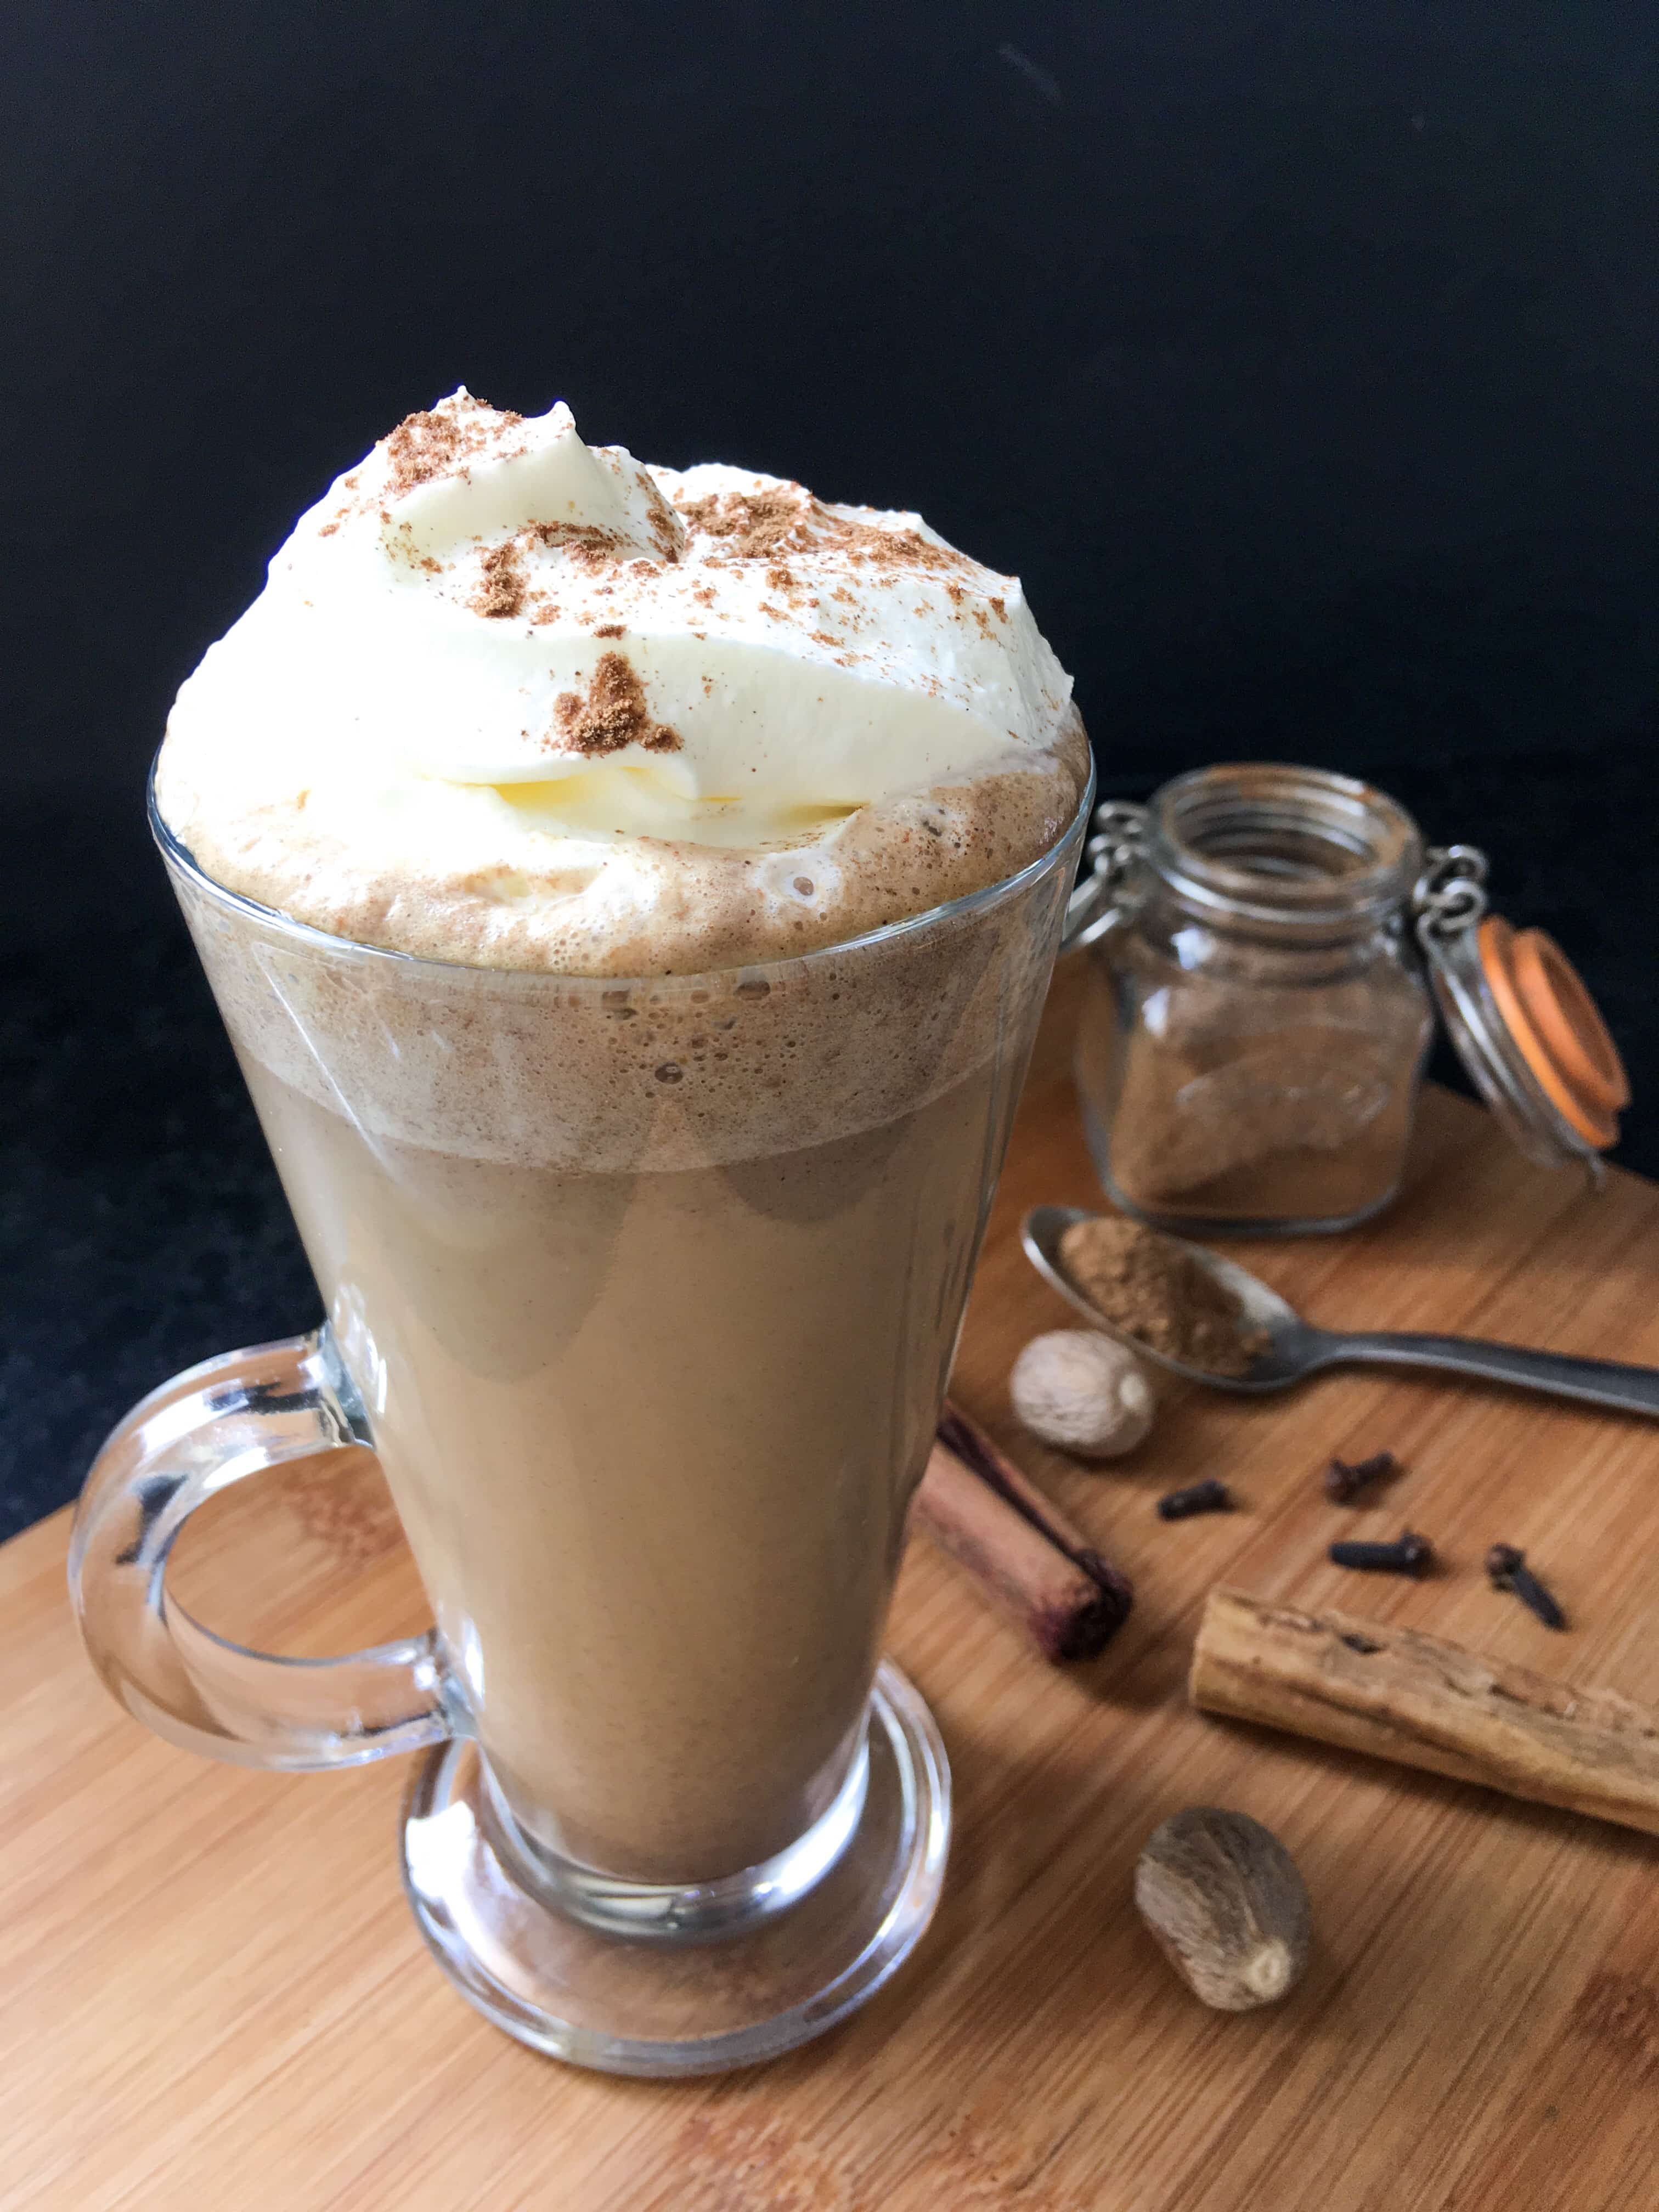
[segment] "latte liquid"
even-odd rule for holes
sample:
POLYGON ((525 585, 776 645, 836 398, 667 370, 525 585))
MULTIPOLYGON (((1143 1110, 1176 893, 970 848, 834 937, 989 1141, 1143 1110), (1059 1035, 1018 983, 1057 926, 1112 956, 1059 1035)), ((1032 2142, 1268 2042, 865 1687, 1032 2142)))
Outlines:
POLYGON ((704 1880, 756 1863, 797 1838, 834 1796, 867 1692, 911 1493, 927 1458, 975 1246, 991 1084, 988 1068, 909 1116, 842 1141, 702 1171, 589 1175, 502 1167, 394 1143, 371 1149, 348 1122, 253 1067, 252 1087, 330 1310, 369 1318, 375 1444, 451 1654, 471 1689, 491 1769, 526 1832, 581 1863, 638 1880, 704 1880))
POLYGON ((454 1668, 505 1802, 532 1844, 624 1879, 682 1883, 738 1873, 791 1844, 832 1802, 855 1748, 914 1489, 926 1462, 981 1230, 1041 1000, 1069 870, 1059 851, 1022 887, 879 939, 756 970, 624 987, 404 962, 222 912, 198 892, 185 902, 454 1668))

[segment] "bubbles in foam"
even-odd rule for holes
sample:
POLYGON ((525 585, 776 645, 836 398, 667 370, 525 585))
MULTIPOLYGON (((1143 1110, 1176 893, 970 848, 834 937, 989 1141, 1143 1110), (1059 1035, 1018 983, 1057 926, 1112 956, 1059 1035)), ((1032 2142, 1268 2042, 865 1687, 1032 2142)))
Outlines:
POLYGON ((238 1050, 308 1098, 356 1126, 369 1146, 408 1145, 464 1158, 605 1174, 698 1168, 777 1155, 876 1128, 939 1097, 994 1054, 1015 999, 1040 990, 1050 956, 1048 927, 1070 885, 1060 845, 1042 873, 1043 897, 994 894, 927 926, 775 964, 765 975, 738 970, 630 985, 392 959, 248 917, 191 875, 179 878, 180 899, 238 1050))

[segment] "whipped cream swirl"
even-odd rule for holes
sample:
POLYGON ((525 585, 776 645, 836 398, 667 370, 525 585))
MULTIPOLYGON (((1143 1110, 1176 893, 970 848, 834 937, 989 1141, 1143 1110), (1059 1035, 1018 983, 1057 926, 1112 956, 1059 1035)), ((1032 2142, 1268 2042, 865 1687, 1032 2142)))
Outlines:
POLYGON ((797 484, 714 465, 676 472, 583 443, 564 404, 536 419, 495 410, 463 391, 403 422, 303 517, 270 565, 266 589, 180 689, 156 778, 163 817, 217 879, 321 928, 438 958, 594 973, 672 973, 808 949, 994 881, 1045 848, 1073 810, 1085 768, 1068 681, 1036 628, 1017 582, 969 561, 914 515, 823 503, 797 484))

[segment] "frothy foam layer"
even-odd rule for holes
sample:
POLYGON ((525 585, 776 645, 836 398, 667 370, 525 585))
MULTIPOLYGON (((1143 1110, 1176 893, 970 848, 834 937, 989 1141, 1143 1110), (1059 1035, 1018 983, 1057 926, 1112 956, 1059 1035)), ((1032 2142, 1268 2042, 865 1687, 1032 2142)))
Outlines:
POLYGON ((769 967, 622 981, 410 963, 303 938, 232 908, 188 877, 177 886, 214 994, 246 1067, 256 1063, 355 1128, 372 1153, 389 1146, 519 1169, 623 1175, 726 1166, 850 1139, 919 1109, 1005 1049, 1007 1035, 1042 1000, 1077 843, 1075 832, 1042 869, 919 927, 769 967))
POLYGON ((234 889, 332 933, 446 961, 584 975, 680 975, 778 957, 844 939, 1000 880, 1051 846, 1076 808, 1087 759, 1066 678, 1037 630, 1017 583, 969 561, 914 516, 824 504, 797 485, 714 465, 676 473, 582 441, 565 406, 534 420, 495 411, 462 392, 402 424, 307 514, 271 565, 266 590, 180 690, 157 773, 161 814, 208 873, 234 889))

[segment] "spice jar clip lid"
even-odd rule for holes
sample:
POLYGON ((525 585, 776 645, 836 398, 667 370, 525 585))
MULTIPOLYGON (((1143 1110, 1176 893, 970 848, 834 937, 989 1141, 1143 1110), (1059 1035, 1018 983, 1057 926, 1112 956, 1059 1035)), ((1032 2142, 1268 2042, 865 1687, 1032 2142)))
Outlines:
POLYGON ((1620 1056, 1586 985, 1561 948, 1540 928, 1517 930, 1486 908, 1485 857, 1471 847, 1432 849, 1413 899, 1418 937, 1426 957, 1432 988, 1448 1030, 1475 1085, 1523 1152, 1543 1165, 1582 1163, 1599 1180, 1601 1152, 1618 1141, 1620 1113, 1630 1102, 1631 1091, 1620 1056))

